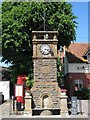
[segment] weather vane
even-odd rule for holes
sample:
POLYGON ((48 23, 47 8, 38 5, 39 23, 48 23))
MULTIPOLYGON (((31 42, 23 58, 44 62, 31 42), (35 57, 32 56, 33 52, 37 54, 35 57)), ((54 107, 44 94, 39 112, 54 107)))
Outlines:
POLYGON ((45 30, 45 15, 46 17, 45 8, 44 11, 44 16, 43 20, 44 24, 43 22, 44 28, 44 32, 45 30))
POLYGON ((44 9, 43 13, 44 11, 43 16, 41 14, 41 16, 43 20, 43 24, 38 28, 36 29, 38 30, 42 28, 43 28, 44 31, 46 31, 46 28, 52 30, 52 28, 47 25, 46 22, 47 18, 46 20, 46 13, 45 8, 44 6, 44 9))

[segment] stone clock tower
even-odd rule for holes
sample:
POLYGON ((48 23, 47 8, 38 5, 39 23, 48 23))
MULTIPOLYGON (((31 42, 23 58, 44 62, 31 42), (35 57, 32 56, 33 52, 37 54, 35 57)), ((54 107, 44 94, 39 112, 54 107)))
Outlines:
POLYGON ((33 113, 36 114, 42 115, 59 114, 61 114, 57 112, 60 112, 60 94, 61 94, 59 86, 58 88, 57 77, 57 43, 58 41, 56 35, 57 37, 58 32, 56 31, 34 31, 32 32, 33 36, 33 41, 32 39, 33 47, 33 53, 34 71, 34 78, 35 82, 31 90, 32 95, 33 99, 33 104, 32 109, 33 107, 33 113))

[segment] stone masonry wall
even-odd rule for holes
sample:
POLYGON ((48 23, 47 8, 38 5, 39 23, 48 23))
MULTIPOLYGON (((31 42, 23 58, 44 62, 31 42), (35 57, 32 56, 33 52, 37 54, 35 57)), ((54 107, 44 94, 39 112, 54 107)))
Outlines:
POLYGON ((53 108, 60 109, 60 88, 58 87, 57 78, 57 69, 56 64, 57 60, 55 59, 36 59, 38 60, 34 60, 34 78, 35 82, 34 85, 31 90, 32 93, 34 106, 32 107, 35 109, 42 109, 43 103, 42 104, 43 97, 44 95, 48 95, 49 97, 49 109, 53 108))
POLYGON ((52 81, 55 82, 57 81, 57 70, 56 65, 57 67, 56 63, 56 59, 38 59, 34 61, 34 71, 35 69, 34 74, 34 78, 35 82, 42 82, 40 81, 47 82, 45 81, 50 82, 52 81))

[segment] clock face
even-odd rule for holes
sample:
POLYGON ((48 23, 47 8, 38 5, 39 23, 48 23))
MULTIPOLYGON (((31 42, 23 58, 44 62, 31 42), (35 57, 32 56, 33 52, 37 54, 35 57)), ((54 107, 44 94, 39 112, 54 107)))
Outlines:
POLYGON ((41 53, 45 55, 49 54, 50 50, 50 46, 46 44, 42 44, 44 45, 41 45, 40 49, 41 53))

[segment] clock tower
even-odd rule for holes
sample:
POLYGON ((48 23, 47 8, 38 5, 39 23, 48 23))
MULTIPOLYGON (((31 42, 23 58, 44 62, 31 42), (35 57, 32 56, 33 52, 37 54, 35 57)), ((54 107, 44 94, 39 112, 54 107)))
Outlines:
POLYGON ((57 36, 58 32, 56 31, 34 31, 32 32, 33 38, 32 42, 33 44, 33 54, 34 72, 34 81, 35 81, 33 86, 31 90, 32 95, 33 99, 33 107, 32 105, 33 110, 33 114, 40 115, 47 115, 60 114, 60 96, 61 94, 59 86, 58 88, 57 77, 57 41, 58 43, 57 36))

